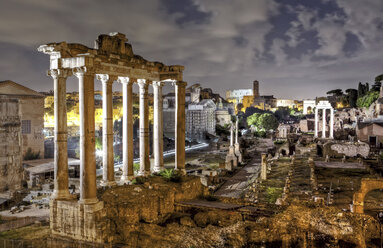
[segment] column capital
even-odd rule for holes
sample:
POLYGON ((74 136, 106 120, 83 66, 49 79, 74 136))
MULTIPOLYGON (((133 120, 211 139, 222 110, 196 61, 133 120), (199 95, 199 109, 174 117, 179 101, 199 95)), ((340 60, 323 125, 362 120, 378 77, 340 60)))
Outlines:
POLYGON ((107 75, 109 74, 96 74, 96 76, 97 80, 101 81, 103 83, 107 83, 112 84, 114 80, 114 77, 112 76, 107 75))
POLYGON ((47 71, 47 76, 51 76, 54 79, 58 79, 59 77, 62 78, 66 78, 72 75, 72 72, 70 70, 64 69, 52 69, 47 71))
POLYGON ((147 80, 143 79, 137 79, 137 83, 141 90, 142 87, 142 89, 147 88, 149 84, 148 84, 147 80))
POLYGON ((152 84, 153 87, 163 87, 165 84, 165 82, 161 81, 153 81, 152 84))
POLYGON ((132 78, 120 76, 118 76, 117 81, 118 82, 122 84, 125 84, 132 85, 134 81, 134 79, 132 78))
POLYGON ((174 86, 182 87, 186 87, 187 85, 187 83, 183 81, 173 81, 172 84, 174 86))
POLYGON ((81 67, 77 67, 72 69, 73 75, 74 75, 79 78, 80 77, 82 77, 86 75, 93 75, 93 73, 92 68, 86 67, 87 66, 83 66, 81 67))

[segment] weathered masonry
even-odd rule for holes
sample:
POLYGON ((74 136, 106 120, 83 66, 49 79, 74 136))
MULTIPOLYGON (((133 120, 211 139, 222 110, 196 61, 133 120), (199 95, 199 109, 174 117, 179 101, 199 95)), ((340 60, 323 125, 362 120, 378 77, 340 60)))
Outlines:
POLYGON ((149 158, 149 122, 148 87, 152 85, 154 94, 154 137, 153 141, 154 165, 153 171, 159 171, 163 168, 162 117, 162 88, 165 83, 171 83, 175 88, 176 99, 175 124, 176 150, 175 169, 185 172, 185 89, 186 83, 182 81, 184 67, 179 65, 168 66, 158 62, 150 62, 133 53, 132 48, 124 34, 118 33, 112 33, 108 35, 100 35, 96 41, 93 49, 83 45, 74 43, 69 44, 65 42, 42 45, 37 50, 50 56, 50 68, 47 73, 53 78, 54 86, 55 146, 54 165, 55 169, 54 190, 51 202, 51 228, 53 233, 83 240, 98 241, 103 235, 98 221, 102 216, 103 203, 97 199, 95 151, 94 83, 96 78, 102 83, 103 91, 103 143, 104 161, 102 185, 110 186, 116 183, 114 177, 113 146, 112 91, 112 85, 115 81, 123 85, 123 175, 121 179, 123 183, 133 179, 133 119, 132 84, 137 83, 139 87, 140 121, 140 168, 139 175, 145 176, 151 173, 149 158), (68 188, 67 126, 66 107, 66 79, 70 76, 77 76, 79 84, 80 131, 80 201, 75 200, 70 194, 68 188))

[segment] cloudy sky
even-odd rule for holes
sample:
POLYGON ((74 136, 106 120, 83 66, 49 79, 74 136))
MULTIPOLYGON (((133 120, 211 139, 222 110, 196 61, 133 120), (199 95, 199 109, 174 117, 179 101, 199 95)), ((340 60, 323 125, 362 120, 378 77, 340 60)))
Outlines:
MULTIPOLYGON (((36 90, 45 91, 52 89, 52 80, 45 76, 49 59, 46 55, 38 53, 36 49, 41 44, 63 41, 81 43, 91 47, 98 35, 117 31, 126 34, 133 47, 134 52, 149 60, 161 61, 167 64, 181 64, 185 66, 184 79, 190 84, 198 82, 204 87, 209 87, 223 95, 225 89, 250 88, 254 79, 261 81, 261 94, 272 94, 280 98, 305 99, 323 95, 329 90, 337 88, 345 89, 357 86, 358 81, 372 82, 375 76, 383 73, 383 0, 377 0, 119 0, 0 0, 0 80, 10 79, 36 90)), ((77 85, 73 79, 68 84, 68 90, 77 85)))

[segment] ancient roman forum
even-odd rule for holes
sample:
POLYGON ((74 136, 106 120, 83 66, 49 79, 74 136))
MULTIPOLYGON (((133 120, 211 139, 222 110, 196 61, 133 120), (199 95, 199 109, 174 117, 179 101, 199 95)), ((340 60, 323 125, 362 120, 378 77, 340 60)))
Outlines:
POLYGON ((139 176, 147 176, 153 172, 160 172, 163 168, 162 87, 166 84, 174 85, 176 102, 175 121, 175 169, 185 173, 185 92, 186 82, 182 82, 184 67, 179 65, 168 66, 158 62, 150 62, 133 53, 132 48, 123 34, 119 33, 112 33, 108 35, 100 35, 96 41, 93 49, 80 44, 62 42, 42 45, 37 50, 50 56, 50 67, 47 74, 53 78, 54 88, 55 143, 54 160, 54 191, 51 198, 51 228, 54 233, 84 240, 97 240, 97 233, 94 222, 104 205, 97 197, 95 151, 94 78, 101 82, 104 96, 103 107, 103 173, 101 185, 110 186, 117 184, 114 177, 112 99, 112 84, 115 82, 123 84, 123 173, 121 179, 122 183, 128 183, 134 178, 133 165, 133 148, 132 85, 136 83, 139 87, 139 137, 140 165, 139 176), (72 199, 68 187, 67 123, 66 98, 66 79, 72 75, 78 78, 79 89, 80 135, 80 196, 79 200, 72 199), (154 169, 150 169, 149 152, 149 115, 148 92, 149 86, 153 87, 154 97, 154 137, 153 141, 154 169))
POLYGON ((329 110, 330 110, 330 115, 329 134, 329 138, 332 139, 334 138, 333 134, 334 118, 334 110, 330 103, 327 101, 320 101, 315 107, 315 124, 314 122, 315 128, 315 133, 314 137, 318 137, 318 126, 319 120, 318 111, 321 110, 323 111, 322 118, 322 134, 321 138, 325 139, 326 137, 326 123, 327 125, 326 116, 326 111, 329 110))

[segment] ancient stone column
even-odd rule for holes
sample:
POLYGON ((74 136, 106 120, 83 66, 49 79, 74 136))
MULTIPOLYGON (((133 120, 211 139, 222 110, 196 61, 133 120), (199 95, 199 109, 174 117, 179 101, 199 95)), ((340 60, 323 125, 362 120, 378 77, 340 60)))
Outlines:
POLYGON ((102 82, 103 96, 103 178, 101 182, 101 186, 111 186, 116 184, 114 177, 114 162, 113 139, 113 112, 112 89, 113 79, 108 76, 110 75, 104 74, 96 74, 96 78, 102 82))
POLYGON ((79 99, 80 121, 80 203, 87 204, 92 204, 98 202, 97 196, 95 150, 95 124, 94 91, 94 74, 88 71, 86 67, 74 68, 73 73, 79 78, 79 99))
POLYGON ((324 107, 323 111, 322 130, 322 138, 326 138, 326 110, 324 107))
POLYGON ((266 180, 267 178, 267 155, 266 153, 262 153, 261 156, 261 178, 262 180, 266 180))
POLYGON ((314 137, 317 138, 318 136, 318 109, 316 106, 315 111, 315 123, 314 121, 315 128, 315 132, 314 137))
POLYGON ((141 176, 146 176, 150 174, 149 148, 149 122, 148 115, 149 117, 148 100, 148 84, 145 79, 138 79, 139 91, 139 101, 140 107, 139 114, 140 112, 139 123, 139 136, 140 158, 140 169, 138 175, 141 176))
POLYGON ((161 171, 164 167, 163 158, 163 122, 162 115, 163 117, 162 100, 162 88, 165 83, 159 81, 159 82, 152 82, 154 97, 154 113, 153 136, 153 145, 154 161, 154 165, 153 172, 157 172, 161 171))
POLYGON ((70 198, 70 195, 68 187, 68 164, 67 141, 67 120, 66 97, 66 79, 69 75, 68 71, 60 69, 50 70, 49 69, 48 74, 54 79, 54 112, 55 126, 54 133, 55 131, 54 140, 54 190, 51 196, 52 199, 62 200, 66 200, 70 198))
POLYGON ((332 139, 334 138, 333 134, 334 126, 334 110, 332 107, 330 110, 330 137, 328 138, 332 139))
POLYGON ((123 173, 121 179, 122 183, 128 183, 134 178, 133 159, 134 154, 133 153, 133 94, 132 87, 134 80, 127 77, 118 77, 118 82, 122 83, 123 103, 123 173))
POLYGON ((181 173, 186 174, 185 165, 185 118, 186 120, 185 111, 185 88, 188 83, 181 81, 174 82, 175 88, 176 105, 175 114, 175 125, 176 129, 175 134, 175 146, 176 150, 175 159, 175 169, 181 171, 181 173))

